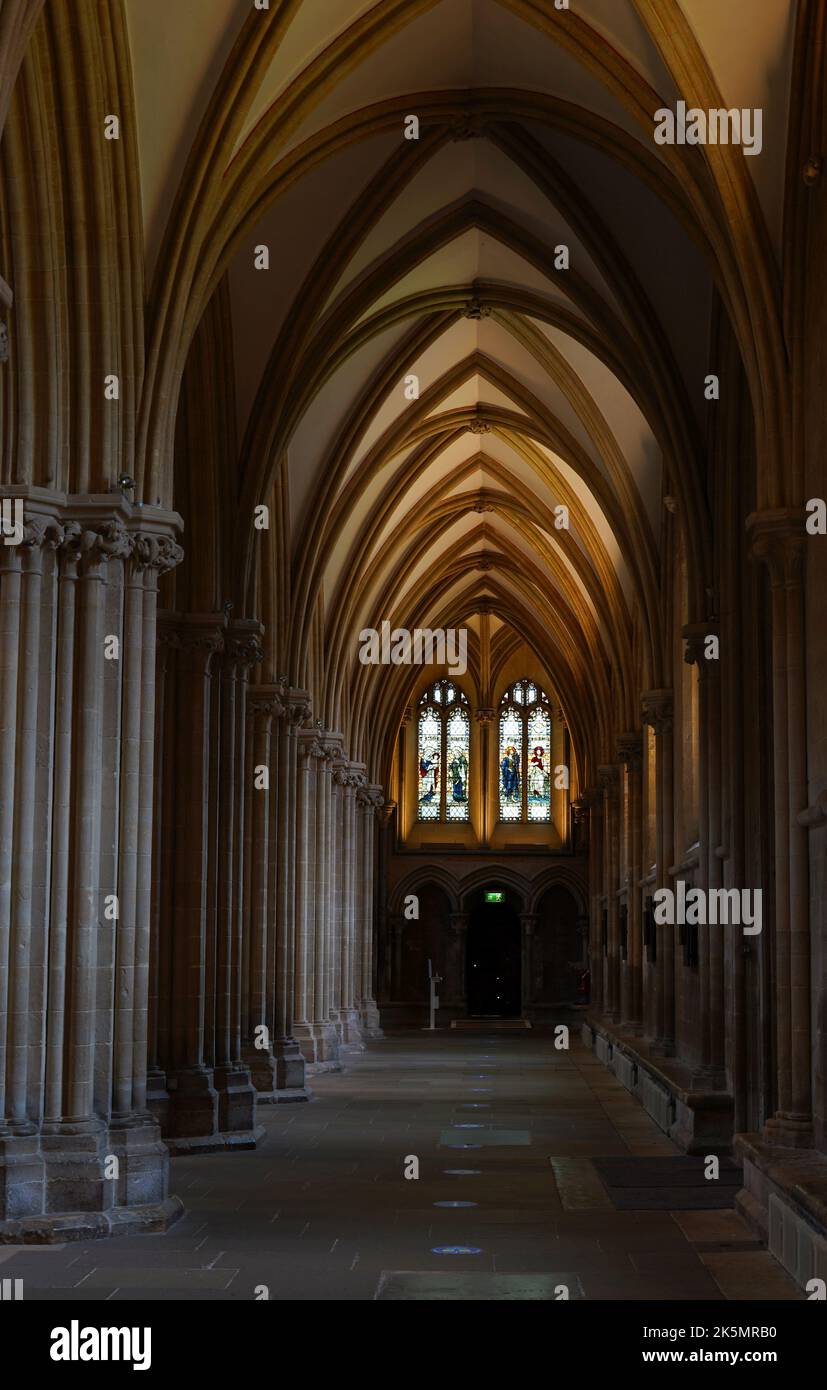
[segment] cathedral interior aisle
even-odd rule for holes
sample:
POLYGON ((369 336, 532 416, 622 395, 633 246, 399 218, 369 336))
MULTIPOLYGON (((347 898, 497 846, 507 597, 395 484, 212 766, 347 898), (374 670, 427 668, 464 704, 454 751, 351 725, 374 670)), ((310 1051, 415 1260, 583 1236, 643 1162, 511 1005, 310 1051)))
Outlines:
POLYGON ((686 1158, 584 1046, 574 1041, 569 1052, 556 1050, 550 1028, 519 1034, 404 1032, 373 1044, 343 1073, 319 1076, 312 1104, 276 1106, 265 1113, 266 1139, 250 1153, 173 1160, 173 1180, 188 1212, 168 1233, 43 1249, 5 1247, 0 1253, 0 1277, 23 1277, 32 1297, 95 1300, 187 1299, 248 1301, 267 1293, 270 1300, 657 1300, 799 1299, 799 1290, 732 1208, 734 1181, 722 1162, 720 1183, 704 1181, 702 1160, 686 1158), (617 1187, 603 1184, 595 1160, 611 1161, 605 1170, 617 1187), (406 1177, 412 1156, 418 1158, 419 1178, 406 1177))

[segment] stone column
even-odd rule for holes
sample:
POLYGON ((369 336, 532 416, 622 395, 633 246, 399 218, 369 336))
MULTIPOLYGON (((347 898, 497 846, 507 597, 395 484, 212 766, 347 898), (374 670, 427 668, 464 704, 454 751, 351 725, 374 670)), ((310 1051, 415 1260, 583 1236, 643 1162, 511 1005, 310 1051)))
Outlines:
MULTIPOLYGON (((27 882, 34 828, 32 817, 34 809, 31 762, 37 747, 36 731, 31 722, 37 710, 38 673, 34 667, 38 644, 31 626, 40 619, 32 610, 31 580, 42 576, 43 559, 40 550, 46 527, 26 522, 15 538, 0 538, 0 755, 3 771, 3 794, 0 798, 0 1238, 15 1218, 45 1211, 47 1183, 38 1125, 39 1097, 35 1094, 35 1107, 27 1103, 26 1084, 29 1032, 40 1031, 41 1021, 36 1015, 30 1019, 31 882, 27 882), (24 858, 18 896, 17 853, 22 846, 24 858)), ((60 543, 63 528, 56 527, 56 541, 60 543)))
POLYGON ((400 840, 404 841, 409 833, 410 825, 410 797, 407 791, 409 781, 414 788, 418 779, 417 771, 418 765, 416 755, 416 725, 410 735, 409 728, 414 722, 414 712, 412 706, 406 706, 402 715, 397 743, 398 757, 398 771, 397 784, 398 808, 397 831, 400 840), (412 736, 414 741, 414 758, 410 761, 411 775, 409 779, 408 774, 409 759, 408 746, 412 736))
POLYGON ((342 898, 343 908, 340 962, 340 989, 341 995, 340 1014, 343 1044, 348 1051, 364 1051, 356 1004, 356 963, 355 938, 359 918, 357 898, 358 845, 357 838, 357 791, 365 785, 365 770, 362 764, 348 763, 342 780, 343 810, 342 860, 342 898))
POLYGON ((631 732, 621 736, 617 742, 618 757, 626 769, 627 783, 627 800, 626 843, 628 847, 626 870, 628 916, 627 921, 627 961, 622 967, 623 975, 621 993, 621 1019, 636 1032, 642 1025, 642 905, 639 884, 642 874, 642 775, 643 741, 641 732, 631 732))
POLYGON ((7 1087, 4 1112, 15 1129, 30 1128, 30 1090, 37 1090, 28 1070, 36 1061, 35 1042, 40 1030, 39 1009, 33 1008, 36 982, 31 969, 36 927, 33 917, 35 858, 36 761, 38 741, 38 698, 40 655, 41 598, 43 584, 45 527, 27 524, 21 545, 2 546, 4 596, 8 593, 3 657, 10 656, 9 681, 2 693, 9 703, 3 709, 4 800, 8 802, 4 814, 2 862, 4 949, 0 958, 0 1012, 8 1028, 5 1052, 7 1087))
POLYGON ((173 536, 181 518, 152 509, 140 511, 118 496, 73 499, 23 487, 12 490, 25 513, 20 533, 0 547, 0 740, 6 782, 0 805, 0 1240, 34 1241, 164 1226, 182 1207, 167 1195, 168 1155, 146 1103, 149 900, 154 718, 155 581, 157 572, 181 560, 173 536))
POLYGON ((588 847, 588 805, 584 797, 580 797, 570 803, 572 826, 572 841, 571 845, 572 851, 576 853, 588 847))
POLYGON ((403 1001, 405 997, 403 991, 403 959, 405 920, 402 914, 393 914, 389 913, 385 920, 386 953, 385 967, 386 977, 384 996, 385 1001, 390 1003, 403 1001))
MULTIPOLYGON (((672 888, 669 870, 674 861, 673 742, 673 695, 671 689, 645 693, 642 698, 643 721, 655 731, 656 749, 657 864, 657 888, 672 888)), ((652 1042, 652 1050, 660 1055, 669 1056, 675 1053, 675 928, 673 924, 657 926, 656 1001, 657 1030, 652 1042)))
POLYGON ((249 1147, 257 1141, 255 1118, 256 1093, 248 1069, 242 1062, 241 1021, 243 895, 244 872, 243 857, 246 754, 246 697, 249 668, 260 658, 260 624, 242 619, 228 626, 223 653, 220 660, 220 738, 217 903, 216 919, 215 1042, 214 1084, 219 1096, 219 1127, 235 1147, 249 1147))
POLYGON ((495 778, 492 789, 491 782, 491 726, 495 716, 494 708, 482 707, 476 710, 475 717, 480 731, 479 764, 481 773, 479 781, 480 791, 480 844, 482 849, 489 845, 493 826, 497 823, 496 809, 493 803, 497 785, 495 778))
POLYGON ((598 767, 599 782, 604 794, 604 877, 606 904, 608 919, 608 952, 605 958, 604 1015, 609 1021, 618 1021, 620 1016, 620 952, 619 933, 620 839, 621 831, 620 808, 620 769, 615 763, 598 767))
POLYGON ((344 786, 348 775, 346 763, 340 751, 333 756, 331 783, 330 872, 328 899, 328 922, 327 926, 328 958, 326 973, 326 1013, 335 1032, 337 1056, 343 1041, 343 1024, 341 1016, 341 957, 345 915, 343 897, 344 868, 343 863, 344 808, 344 786))
POLYGON ((287 681, 281 681, 286 691, 284 698, 285 713, 280 723, 276 814, 272 818, 274 844, 273 859, 276 866, 275 1011, 276 1037, 274 1047, 276 1062, 277 1099, 283 1102, 308 1100, 310 1096, 305 1084, 305 1060, 293 1031, 296 982, 297 924, 297 891, 299 744, 299 730, 310 715, 309 693, 293 688, 287 690, 287 681))
POLYGON ((294 1020, 294 1034, 307 1064, 317 1063, 316 1037, 313 1025, 315 963, 315 887, 317 762, 324 754, 316 729, 301 729, 298 743, 298 771, 296 869, 296 922, 294 1020))
POLYGON ((148 1107, 148 1071, 150 1036, 149 1001, 153 927, 152 908, 152 860, 154 848, 156 713, 157 614, 159 577, 179 563, 183 551, 168 538, 144 531, 133 538, 131 555, 126 564, 126 595, 122 673, 120 771, 121 804, 119 809, 118 868, 120 924, 117 933, 116 969, 115 1048, 110 1145, 119 1162, 118 1201, 127 1208, 151 1200, 167 1187, 157 1177, 160 1153, 166 1154, 158 1140, 158 1124, 148 1107), (131 929, 127 939, 123 930, 127 920, 131 929))
MULTIPOLYGON (((72 793, 74 701, 74 675, 76 651, 78 572, 81 555, 73 533, 69 527, 57 555, 57 583, 54 768, 52 826, 52 870, 47 998, 47 1031, 44 1118, 47 1125, 58 1122, 62 1113, 64 1081, 64 1050, 66 1043, 68 921, 69 917, 72 828, 72 793)), ((0 660, 0 709, 10 711, 10 699, 2 689, 5 660, 0 660)), ((0 1088, 4 1071, 0 1056, 0 1088)), ((2 766, 8 766, 4 749, 2 766)))
POLYGON ((585 792, 583 798, 589 810, 589 896, 590 918, 589 947, 590 1003, 596 1014, 601 1014, 604 1006, 603 975, 602 913, 603 883, 603 808, 604 796, 599 787, 592 787, 585 792))
POLYGON ((333 764, 341 755, 341 749, 335 738, 318 730, 317 737, 320 748, 316 758, 316 829, 314 861, 310 880, 313 888, 314 971, 313 976, 313 1025, 316 1047, 316 1065, 323 1064, 328 1068, 339 1067, 339 1039, 336 1025, 331 1016, 331 972, 334 953, 333 900, 333 879, 335 872, 335 834, 333 784, 333 764))
POLYGON ((377 867, 374 875, 375 889, 374 920, 374 957, 372 967, 372 978, 374 982, 374 998, 381 993, 381 972, 383 968, 384 939, 386 935, 385 925, 388 919, 387 885, 389 860, 392 853, 400 808, 395 801, 385 800, 377 812, 377 867))
POLYGON ((528 1019, 531 1015, 530 1011, 534 1000, 537 981, 533 978, 534 954, 533 947, 538 918, 536 914, 520 913, 521 931, 521 1016, 528 1019))
POLYGON ((765 1126, 768 1141, 788 1146, 809 1148, 813 1141, 810 971, 809 852, 806 825, 798 818, 807 810, 806 675, 804 660, 804 618, 803 561, 806 535, 803 514, 790 509, 752 514, 747 522, 752 554, 768 565, 772 608, 774 785, 776 1050, 777 1064, 777 1110, 765 1126))
MULTIPOLYGON (((451 913, 449 918, 451 933, 448 944, 448 956, 446 966, 445 996, 458 1007, 464 1008, 467 1015, 469 1006, 467 986, 467 940, 469 920, 469 913, 451 913)), ((443 992, 441 987, 439 993, 443 992)))
POLYGON ((177 740, 176 717, 176 691, 179 639, 176 620, 168 614, 160 612, 157 616, 156 696, 155 715, 155 784, 153 790, 153 836, 150 937, 147 1087, 147 1106, 165 1132, 168 1128, 170 1099, 166 1071, 170 1050, 172 962, 172 932, 164 928, 173 918, 174 870, 174 840, 169 831, 173 821, 174 779, 167 770, 175 764, 177 740))
POLYGON ((218 1099, 207 1054, 206 1019, 210 864, 211 704, 218 684, 212 680, 214 664, 224 647, 224 623, 222 615, 203 613, 177 621, 174 739, 162 773, 169 788, 167 838, 173 846, 171 915, 161 912, 159 955, 170 967, 169 1015, 159 1027, 159 1042, 170 1088, 166 1139, 173 1152, 212 1147, 219 1130, 218 1099), (167 1039, 168 1053, 162 1050, 167 1039))
POLYGON ((249 910, 246 929, 247 950, 246 954, 245 1005, 243 1012, 243 1055, 260 1101, 266 1098, 272 1100, 277 1089, 276 1065, 273 1046, 276 1031, 274 978, 276 916, 274 896, 275 877, 271 870, 271 812, 274 806, 273 787, 278 781, 276 721, 284 715, 283 687, 268 685, 252 686, 248 693, 248 728, 251 741, 251 756, 248 774, 249 840, 250 862, 245 865, 249 886, 249 910))
POLYGON ((382 788, 374 784, 368 784, 357 792, 357 801, 362 817, 361 909, 362 915, 360 938, 360 993, 357 1005, 363 1039, 376 1039, 384 1036, 374 994, 374 914, 376 889, 374 867, 375 862, 376 814, 383 804, 382 788))
MULTIPOLYGON (((709 776, 707 882, 712 891, 723 886, 722 838, 723 832, 723 799, 720 661, 707 659, 702 669, 706 690, 707 732, 707 764, 709 776)), ((725 974, 726 943, 722 930, 713 930, 710 937, 709 984, 710 1013, 708 1074, 710 1086, 723 1090, 727 1088, 726 1063, 726 1021, 725 974)))
MULTIPOLYGON (((717 659, 706 659, 706 637, 716 635, 714 623, 699 623, 686 626, 682 632, 686 643, 685 662, 698 667, 699 857, 696 885, 707 893, 721 883, 721 863, 715 851, 720 841, 720 793, 721 777, 719 740, 720 708, 717 659)), ((700 1065, 693 1073, 692 1084, 708 1090, 724 1089, 724 1062, 723 940, 724 926, 707 922, 698 924, 700 1007, 700 1065)))

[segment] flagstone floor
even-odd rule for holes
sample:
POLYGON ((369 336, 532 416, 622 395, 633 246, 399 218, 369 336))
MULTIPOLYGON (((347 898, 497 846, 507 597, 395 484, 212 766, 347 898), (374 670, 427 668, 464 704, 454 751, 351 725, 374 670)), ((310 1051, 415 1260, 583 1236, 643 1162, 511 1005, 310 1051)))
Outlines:
POLYGON ((480 1034, 449 1030, 392 1034, 348 1060, 346 1072, 315 1077, 312 1103, 258 1108, 267 1136, 256 1151, 173 1159, 171 1187, 184 1201, 187 1213, 165 1234, 42 1248, 0 1246, 0 1277, 23 1278, 24 1299, 94 1300, 530 1300, 563 1298, 595 1300, 784 1300, 801 1298, 796 1286, 731 1208, 683 1210, 662 1209, 665 1189, 680 1187, 697 1181, 675 1147, 602 1064, 572 1036, 571 1051, 555 1051, 551 1032, 480 1034), (639 1163, 602 1165, 622 1187, 605 1187, 593 1159, 638 1159, 639 1163))

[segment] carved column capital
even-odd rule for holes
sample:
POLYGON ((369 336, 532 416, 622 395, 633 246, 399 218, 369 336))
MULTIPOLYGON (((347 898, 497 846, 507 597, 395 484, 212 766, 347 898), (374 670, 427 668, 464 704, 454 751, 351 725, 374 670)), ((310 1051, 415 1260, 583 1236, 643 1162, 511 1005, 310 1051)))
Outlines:
POLYGON ((180 564, 184 557, 184 549, 168 535, 149 532, 138 532, 132 536, 132 551, 131 558, 136 569, 155 572, 159 576, 180 564))
POLYGON ((225 643, 225 650, 228 662, 241 668, 242 674, 247 674, 253 665, 261 663, 264 658, 262 644, 263 626, 256 620, 237 620, 228 625, 225 643))
POLYGON ((299 734, 299 755, 305 761, 324 759, 325 755, 325 750, 316 730, 312 729, 300 729, 299 734))
POLYGON ((292 729, 297 730, 303 726, 310 717, 312 707, 309 692, 296 688, 291 687, 286 691, 285 700, 287 722, 292 729))
POLYGON ((718 636, 718 624, 716 618, 702 622, 687 624, 682 629, 682 637, 685 643, 684 663, 698 666, 700 677, 705 677, 709 672, 718 670, 718 660, 707 657, 707 646, 708 638, 718 636))
POLYGON ((629 767, 630 771, 638 770, 642 767, 643 753, 643 736, 641 731, 631 731, 618 736, 616 742, 616 749, 618 760, 629 767))
POLYGON ((654 732, 658 735, 671 733, 673 726, 673 690, 656 690, 647 692, 642 695, 642 715, 644 724, 653 728, 654 732))
POLYGON ((804 510, 785 508, 753 513, 747 518, 746 526, 749 540, 750 555, 768 566, 772 587, 795 587, 801 584, 806 540, 806 519, 804 510))
POLYGON ((495 715, 495 709, 488 707, 479 707, 475 713, 475 718, 478 724, 482 727, 488 726, 493 722, 495 715))
POLYGON ((367 815, 374 816, 384 803, 384 799, 381 787, 375 784, 366 784, 357 790, 357 804, 367 815))
POLYGON ((611 804, 618 799, 620 782, 620 766, 616 764, 600 765, 597 770, 600 788, 606 795, 611 804))
POLYGON ((250 687, 247 698, 249 707, 255 715, 259 715, 265 718, 283 718, 286 711, 284 686, 280 684, 267 685, 263 684, 250 687))
POLYGON ((165 615, 160 620, 159 639, 178 649, 180 653, 179 659, 187 666, 200 670, 202 674, 208 674, 214 656, 222 652, 224 647, 224 628, 222 615, 213 614, 165 615))

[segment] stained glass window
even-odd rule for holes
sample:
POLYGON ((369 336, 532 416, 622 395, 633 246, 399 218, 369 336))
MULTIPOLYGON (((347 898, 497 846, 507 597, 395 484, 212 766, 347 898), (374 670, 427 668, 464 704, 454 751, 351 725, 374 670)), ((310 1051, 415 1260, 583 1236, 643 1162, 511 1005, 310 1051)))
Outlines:
POLYGON ((448 771, 446 786, 446 808, 448 821, 465 821, 469 818, 468 777, 470 746, 470 726, 467 712, 459 706, 454 706, 449 713, 447 719, 446 760, 448 771))
POLYGON ((422 821, 468 821, 469 813, 470 723, 467 698, 458 686, 443 679, 425 692, 420 699, 418 725, 418 819, 422 821))
POLYGON ((548 822, 551 817, 551 795, 554 771, 552 764, 551 733, 551 707, 547 695, 533 683, 522 679, 505 691, 501 702, 499 716, 499 802, 500 820, 504 822, 548 822))
POLYGON ((529 821, 549 821, 551 809, 551 727, 549 715, 542 706, 535 705, 528 714, 527 806, 529 821))
POLYGON ((512 706, 506 706, 500 713, 499 769, 499 786, 500 816, 503 821, 520 820, 522 811, 522 772, 523 724, 521 711, 512 706))
POLYGON ((427 706, 420 711, 419 724, 419 755, 418 812, 419 820, 436 820, 440 819, 441 765, 441 744, 442 722, 439 711, 431 706, 427 706))

